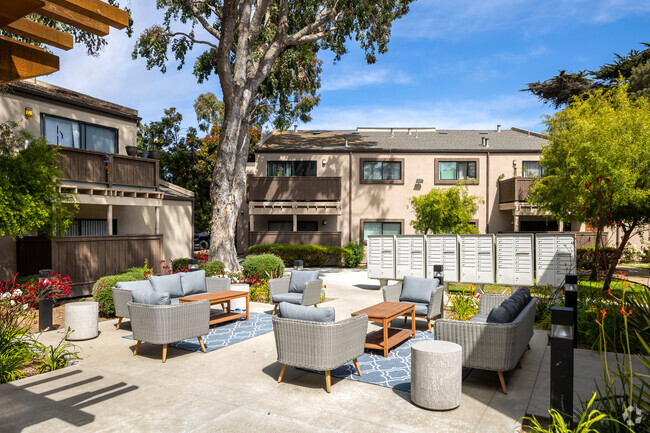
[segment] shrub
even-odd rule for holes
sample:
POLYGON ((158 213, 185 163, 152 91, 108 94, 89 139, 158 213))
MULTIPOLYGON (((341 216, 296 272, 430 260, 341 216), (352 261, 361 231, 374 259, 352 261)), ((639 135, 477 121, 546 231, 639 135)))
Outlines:
POLYGON ((451 299, 452 308, 455 314, 455 319, 458 320, 467 321, 468 320, 478 313, 478 305, 479 295, 474 295, 456 294, 454 295, 450 295, 451 299))
POLYGON ((248 278, 252 277, 256 275, 265 279, 282 275, 284 271, 284 264, 281 258, 273 254, 262 254, 258 255, 249 255, 242 264, 243 272, 244 276, 248 278))
POLYGON ((112 317, 115 313, 114 308, 113 297, 111 289, 114 287, 117 282, 144 280, 146 271, 145 268, 129 268, 121 274, 102 277, 93 285, 92 292, 93 299, 99 304, 99 313, 104 317, 112 317))
POLYGON ((178 258, 171 261, 171 268, 174 273, 178 272, 182 272, 186 269, 189 264, 189 258, 178 258))
POLYGON ((222 270, 226 268, 223 262, 219 261, 210 261, 199 264, 200 269, 205 269, 206 277, 219 276, 222 274, 222 270))
POLYGON ((270 296, 269 292, 268 283, 264 282, 259 284, 251 285, 249 293, 250 301, 256 302, 269 303, 270 301, 270 296))
POLYGON ((364 246, 362 242, 350 242, 344 247, 349 251, 349 255, 345 262, 346 267, 354 268, 358 266, 363 260, 365 256, 365 250, 364 246))
POLYGON ((279 244, 267 244, 265 245, 256 245, 249 248, 249 254, 264 254, 266 253, 273 254, 281 258, 286 266, 293 266, 294 260, 302 260, 304 265, 308 267, 313 266, 321 267, 324 266, 342 266, 346 261, 350 255, 350 251, 344 248, 338 247, 328 247, 316 245, 301 245, 279 244))
MULTIPOLYGON (((577 265, 579 269, 593 269, 596 265, 596 256, 594 247, 577 248, 577 265)), ((599 270, 606 270, 613 261, 617 250, 612 247, 602 247, 600 250, 599 270)))

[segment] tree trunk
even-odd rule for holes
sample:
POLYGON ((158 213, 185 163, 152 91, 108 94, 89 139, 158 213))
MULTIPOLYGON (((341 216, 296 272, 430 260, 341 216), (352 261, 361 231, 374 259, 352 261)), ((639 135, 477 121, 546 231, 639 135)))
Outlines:
POLYGON ((613 261, 610 265, 608 270, 606 276, 603 286, 603 291, 607 291, 610 289, 611 281, 619 261, 630 238, 634 230, 635 225, 631 225, 633 226, 628 230, 624 230, 624 234, 619 245, 615 256, 613 261))
POLYGON ((211 231, 209 256, 211 260, 221 260, 230 269, 234 271, 240 270, 236 252, 235 233, 238 215, 246 189, 246 164, 250 139, 245 113, 251 100, 242 96, 233 101, 226 101, 225 117, 222 129, 219 148, 212 177, 210 192, 212 207, 211 231))
POLYGON ((591 272, 590 276, 589 281, 598 281, 598 277, 600 264, 600 246, 603 228, 599 225, 597 228, 595 243, 594 255, 595 259, 595 265, 591 272))

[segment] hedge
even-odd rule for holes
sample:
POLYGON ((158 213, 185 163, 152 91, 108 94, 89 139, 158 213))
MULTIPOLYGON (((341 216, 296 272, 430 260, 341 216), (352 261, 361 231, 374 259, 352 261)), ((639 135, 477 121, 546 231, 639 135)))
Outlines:
POLYGON ((276 255, 281 258, 286 266, 293 266, 294 260, 302 260, 304 266, 309 267, 314 266, 318 267, 327 266, 344 266, 351 253, 349 250, 341 247, 330 247, 315 245, 300 245, 278 244, 267 244, 265 245, 256 245, 249 248, 249 254, 259 254, 268 253, 276 255))
MULTIPOLYGON (((593 269, 596 265, 595 248, 592 247, 577 248, 577 265, 579 269, 593 269)), ((599 266, 600 270, 606 270, 614 260, 617 249, 612 247, 603 247, 599 248, 600 254, 599 266)))
POLYGON ((206 277, 220 276, 222 269, 225 269, 225 264, 220 261, 207 261, 209 262, 199 263, 199 268, 206 271, 206 277))
POLYGON ((358 242, 350 241, 344 248, 350 252, 350 256, 346 259, 345 264, 346 267, 354 268, 358 266, 362 262, 365 257, 365 248, 362 242, 358 242))
POLYGON ((112 317, 115 313, 114 308, 113 297, 111 289, 114 287, 117 282, 128 281, 133 281, 144 280, 144 268, 129 268, 120 274, 116 275, 105 276, 101 278, 93 285, 92 292, 93 299, 99 304, 99 314, 105 317, 112 317))
POLYGON ((281 277, 284 272, 284 264, 281 258, 272 254, 261 254, 259 255, 248 255, 242 264, 243 272, 245 277, 249 278, 257 275, 262 279, 267 279, 273 277, 281 277))

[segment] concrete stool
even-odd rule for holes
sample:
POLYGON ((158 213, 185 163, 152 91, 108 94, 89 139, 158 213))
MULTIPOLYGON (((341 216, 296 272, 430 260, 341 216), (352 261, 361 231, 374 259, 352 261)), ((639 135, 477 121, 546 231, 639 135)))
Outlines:
POLYGON ((430 340, 417 342, 411 346, 411 398, 412 402, 425 408, 437 410, 448 410, 458 407, 461 401, 462 379, 462 346, 451 342, 430 340))
POLYGON ((67 331, 68 327, 74 331, 68 336, 68 340, 82 340, 94 338, 98 336, 98 302, 73 302, 65 304, 65 326, 67 331))

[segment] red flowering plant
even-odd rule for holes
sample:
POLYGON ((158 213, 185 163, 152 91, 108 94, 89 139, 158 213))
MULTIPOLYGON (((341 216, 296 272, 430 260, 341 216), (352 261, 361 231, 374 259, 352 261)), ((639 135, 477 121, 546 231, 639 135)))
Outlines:
POLYGON ((51 271, 50 277, 42 281, 32 282, 29 281, 21 284, 16 281, 17 275, 13 275, 12 278, 0 283, 0 295, 6 299, 10 298, 9 293, 12 294, 11 299, 22 304, 26 305, 30 308, 36 308, 40 300, 57 300, 71 296, 72 292, 71 285, 71 278, 51 271))
MULTIPOLYGON (((162 269, 169 274, 174 274, 182 272, 189 272, 189 265, 186 264, 184 267, 173 266, 173 263, 171 259, 167 259, 169 260, 162 260, 160 261, 162 269)), ((144 276, 147 277, 148 279, 148 276, 144 276)))

